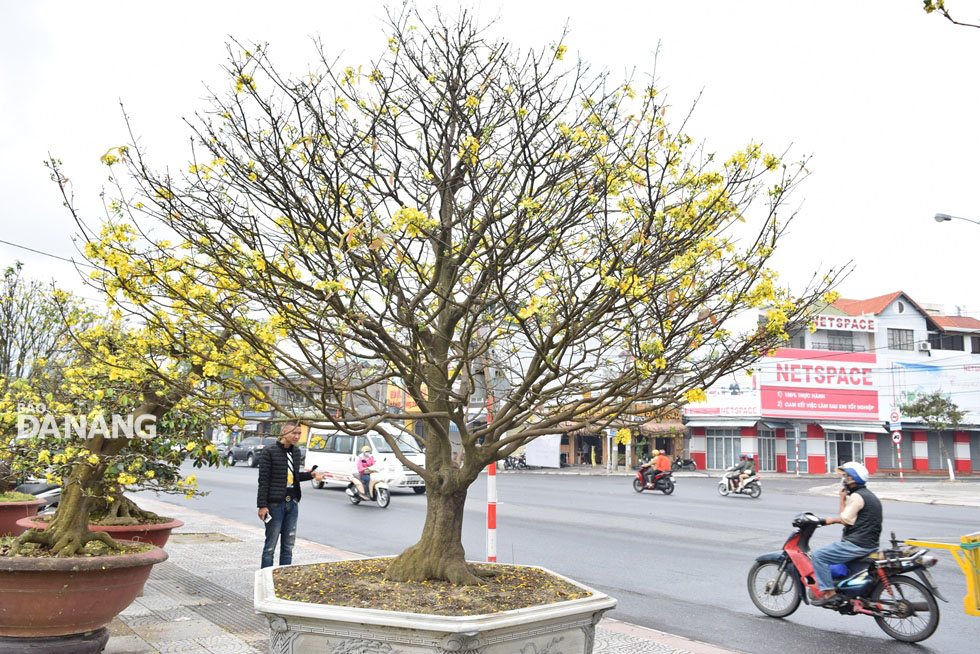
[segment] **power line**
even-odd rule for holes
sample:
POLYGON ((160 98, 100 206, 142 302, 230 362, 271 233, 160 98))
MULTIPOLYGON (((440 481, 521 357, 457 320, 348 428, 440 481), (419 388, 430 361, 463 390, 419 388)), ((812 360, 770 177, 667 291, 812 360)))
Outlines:
POLYGON ((77 265, 95 269, 98 269, 91 264, 80 262, 33 248, 8 241, 0 239, 0 243, 1 243, 32 252, 38 254, 71 263, 77 265))

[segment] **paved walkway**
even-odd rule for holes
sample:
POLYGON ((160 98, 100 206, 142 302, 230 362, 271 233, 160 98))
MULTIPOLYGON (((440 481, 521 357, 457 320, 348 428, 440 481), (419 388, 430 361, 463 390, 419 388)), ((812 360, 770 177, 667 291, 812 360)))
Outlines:
MULTIPOLYGON (((267 621, 252 611, 252 586, 264 539, 263 527, 216 517, 175 504, 141 498, 138 503, 147 509, 182 520, 186 524, 173 533, 166 549, 171 558, 154 567, 143 594, 109 626, 111 637, 105 650, 107 654, 192 653, 197 654, 256 654, 269 651, 267 621)), ((733 651, 607 618, 597 626, 594 654, 729 654, 733 651)), ((359 555, 297 538, 293 563, 341 560, 359 555)))

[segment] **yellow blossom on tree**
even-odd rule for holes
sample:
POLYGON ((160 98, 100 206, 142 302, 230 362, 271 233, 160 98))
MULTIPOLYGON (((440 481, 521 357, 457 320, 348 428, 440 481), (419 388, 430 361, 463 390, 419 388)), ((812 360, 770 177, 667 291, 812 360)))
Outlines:
POLYGON ((706 393, 703 389, 695 388, 696 389, 691 389, 686 392, 684 397, 685 397, 686 402, 691 403, 707 402, 707 397, 706 393))

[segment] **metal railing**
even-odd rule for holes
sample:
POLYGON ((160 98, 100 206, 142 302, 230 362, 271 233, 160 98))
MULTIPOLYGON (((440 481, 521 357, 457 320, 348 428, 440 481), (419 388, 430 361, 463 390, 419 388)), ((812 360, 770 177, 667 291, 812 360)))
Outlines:
POLYGON ((867 347, 861 344, 831 343, 811 343, 811 349, 844 352, 863 352, 867 351, 867 347))

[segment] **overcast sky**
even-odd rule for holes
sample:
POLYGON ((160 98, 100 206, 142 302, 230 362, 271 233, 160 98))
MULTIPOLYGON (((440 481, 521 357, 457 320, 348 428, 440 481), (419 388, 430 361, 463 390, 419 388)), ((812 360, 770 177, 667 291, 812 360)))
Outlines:
MULTIPOLYGON (((602 2, 501 0, 470 4, 482 19, 500 18, 492 31, 524 48, 557 41, 566 22, 570 27, 569 50, 599 68, 618 73, 656 70, 676 121, 700 97, 687 133, 724 157, 753 139, 778 154, 789 148, 793 158, 812 156, 809 176, 793 199, 800 211, 774 263, 791 288, 805 283, 813 271, 852 260, 857 268, 840 289, 844 297, 867 298, 903 289, 919 303, 942 303, 949 314, 958 305, 980 318, 977 264, 980 225, 959 221, 937 224, 932 217, 938 211, 980 221, 980 200, 977 196, 980 146, 980 89, 976 71, 980 56, 980 30, 958 27, 921 10, 922 0, 864 0, 857 2, 606 0, 602 2)), ((230 35, 240 40, 266 42, 280 70, 303 73, 314 58, 309 36, 319 34, 343 63, 365 63, 386 46, 382 2, 255 2, 215 0, 188 2, 60 2, 0 0, 0 239, 63 257, 78 257, 71 239, 75 229, 42 163, 48 152, 62 159, 80 206, 89 218, 97 218, 107 169, 98 162, 102 153, 127 141, 118 101, 122 101, 154 163, 183 167, 189 157, 188 130, 181 120, 204 106, 205 84, 221 87, 224 45, 230 35)), ((29 275, 78 289, 77 275, 70 264, 0 243, 0 264, 23 260, 29 275)), ((980 19, 977 2, 948 0, 967 19, 980 19)), ((455 11, 457 3, 439 3, 455 11)))

